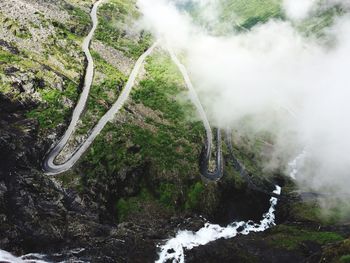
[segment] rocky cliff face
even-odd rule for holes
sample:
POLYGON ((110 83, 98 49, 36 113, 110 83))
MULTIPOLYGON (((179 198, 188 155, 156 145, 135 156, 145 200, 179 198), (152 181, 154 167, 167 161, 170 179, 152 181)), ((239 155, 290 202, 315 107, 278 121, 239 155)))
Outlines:
MULTIPOLYGON (((0 222, 0 248, 19 254, 34 252, 49 254, 48 259, 54 261, 77 259, 95 262, 153 262, 157 257, 156 244, 174 234, 177 229, 200 229, 204 220, 199 214, 225 225, 233 219, 259 219, 268 206, 268 195, 250 189, 234 169, 225 149, 225 178, 217 183, 202 182, 198 171, 199 155, 202 147, 204 132, 200 122, 195 121, 195 111, 187 99, 183 81, 167 55, 160 49, 148 60, 128 103, 113 122, 109 124, 74 169, 57 177, 46 176, 41 170, 42 160, 52 144, 58 140, 66 128, 81 89, 85 66, 85 59, 81 50, 81 41, 91 27, 89 13, 92 2, 72 0, 38 1, 5 0, 0 3, 0 222)), ((134 1, 112 0, 100 7, 98 15, 100 23, 91 47, 96 66, 94 82, 86 110, 74 135, 63 153, 69 153, 84 139, 86 134, 109 108, 118 96, 136 59, 151 44, 151 36, 136 29, 133 25, 139 15, 134 1)), ((314 254, 318 257, 337 258, 346 253, 333 255, 328 247, 320 246, 337 241, 336 246, 346 251, 347 241, 340 241, 348 235, 346 228, 318 229, 319 220, 306 215, 307 206, 298 199, 280 202, 279 222, 292 221, 300 222, 305 235, 299 236, 293 226, 247 237, 238 237, 237 241, 218 241, 209 246, 191 251, 188 256, 189 262, 215 262, 219 257, 222 261, 259 262, 259 256, 263 256, 267 263, 272 255, 281 262, 289 255, 289 259, 303 260, 314 254), (292 245, 283 243, 290 232, 295 238, 292 245), (312 223, 311 229, 305 229, 305 218, 312 223), (305 242, 310 245, 307 252, 303 252, 305 242), (269 248, 263 244, 267 238, 271 243, 269 248), (311 232, 315 236, 311 241, 308 236, 311 232), (217 258, 209 256, 211 250, 217 258), (282 246, 275 245, 281 240, 282 246)), ((237 144, 235 150, 253 175, 261 168, 253 150, 237 144)), ((290 185, 282 176, 273 175, 273 181, 290 185)))

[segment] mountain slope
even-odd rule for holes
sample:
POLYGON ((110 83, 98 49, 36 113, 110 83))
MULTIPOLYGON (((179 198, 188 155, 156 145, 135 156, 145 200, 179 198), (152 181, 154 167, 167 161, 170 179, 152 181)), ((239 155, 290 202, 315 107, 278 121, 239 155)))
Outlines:
MULTIPOLYGON (((77 259, 94 262, 153 262, 157 257, 156 244, 173 235, 178 228, 198 230, 205 220, 199 214, 219 223, 226 224, 234 219, 259 219, 268 206, 269 195, 252 190, 233 167, 229 157, 229 150, 224 147, 225 175, 221 181, 213 183, 203 181, 199 173, 199 158, 204 141, 204 129, 187 97, 187 92, 181 76, 167 54, 160 48, 147 60, 127 104, 111 123, 109 123, 77 165, 70 171, 56 177, 49 177, 41 171, 42 162, 50 147, 59 140, 67 126, 81 90, 86 63, 81 45, 91 26, 89 12, 93 1, 67 0, 8 0, 0 2, 0 248, 19 254, 38 252, 48 254, 51 261, 77 259), (78 253, 71 250, 75 248, 85 248, 78 253)), ((256 182, 269 192, 272 181, 286 186, 278 210, 278 222, 284 224, 268 232, 226 241, 221 240, 189 252, 188 262, 212 262, 219 259, 223 261, 258 262, 262 255, 269 262, 273 254, 278 262, 287 259, 293 262, 323 257, 337 260, 348 253, 348 228, 344 226, 333 226, 333 222, 321 220, 315 202, 304 203, 299 197, 289 194, 295 189, 293 183, 280 174, 261 174, 262 165, 259 153, 264 146, 258 141, 249 141, 245 138, 233 138, 243 143, 234 145, 234 151, 256 182)), ((136 60, 153 41, 151 34, 139 30, 135 23, 140 15, 134 1, 124 0, 110 0, 98 10, 99 24, 90 49, 96 65, 93 85, 86 108, 76 131, 57 161, 62 161, 85 139, 88 132, 117 99, 136 60)), ((274 2, 244 1, 224 1, 222 21, 236 27, 238 23, 248 28, 271 17, 281 18, 279 5, 274 2)))

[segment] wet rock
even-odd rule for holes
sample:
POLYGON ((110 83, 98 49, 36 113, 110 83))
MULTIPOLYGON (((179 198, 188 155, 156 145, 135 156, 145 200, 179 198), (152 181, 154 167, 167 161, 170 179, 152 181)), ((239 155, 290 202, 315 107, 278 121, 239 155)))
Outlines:
MULTIPOLYGON (((0 113, 1 121, 6 123, 0 130, 0 146, 2 150, 0 154, 0 233, 7 233, 0 235, 0 244, 1 248, 20 255, 30 252, 45 253, 48 260, 61 260, 77 259, 95 262, 153 262, 156 258, 156 245, 160 240, 168 237, 174 230, 175 225, 155 219, 116 225, 109 221, 105 223, 101 221, 99 206, 87 195, 83 196, 74 190, 64 188, 53 178, 47 176, 40 171, 40 167, 33 160, 40 161, 48 146, 37 134, 37 125, 31 120, 25 118, 26 107, 12 106, 13 101, 4 100, 0 104, 2 108, 8 103, 7 112, 0 113), (85 248, 80 253, 74 253, 73 248, 85 248), (26 145, 33 145, 33 149, 26 145), (35 144, 42 146, 36 148, 35 144)), ((116 186, 120 189, 128 188, 124 194, 136 194, 139 190, 140 173, 143 174, 147 167, 142 167, 132 170, 126 170, 119 179, 112 183, 111 190, 116 186), (122 182, 122 186, 118 185, 122 182)), ((107 185, 101 184, 101 188, 107 185)), ((98 193, 98 188, 94 194, 98 193)))
POLYGON ((6 41, 2 39, 0 39, 0 46, 1 46, 5 48, 10 52, 13 54, 18 55, 20 52, 18 48, 6 41))
POLYGON ((7 75, 11 75, 19 71, 20 70, 16 67, 10 66, 12 67, 9 67, 5 68, 4 73, 7 75))
POLYGON ((234 262, 240 262, 245 263, 252 262, 271 263, 284 262, 288 263, 303 262, 303 256, 298 253, 292 252, 282 249, 278 249, 268 246, 260 237, 264 235, 264 233, 257 234, 253 233, 247 236, 240 235, 232 239, 227 239, 229 240, 222 239, 212 242, 207 245, 198 247, 186 252, 186 262, 234 262))

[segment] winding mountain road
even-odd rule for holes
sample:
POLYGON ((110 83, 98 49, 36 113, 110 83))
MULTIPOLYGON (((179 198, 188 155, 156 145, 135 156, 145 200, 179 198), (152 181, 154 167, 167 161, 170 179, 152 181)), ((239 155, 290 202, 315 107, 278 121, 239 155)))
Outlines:
MULTIPOLYGON (((158 44, 158 40, 146 51, 140 56, 135 65, 123 90, 115 103, 99 121, 95 127, 90 131, 86 140, 81 144, 77 148, 68 158, 66 162, 59 164, 55 164, 55 159, 63 149, 72 135, 84 109, 88 98, 94 75, 94 62, 89 49, 91 41, 98 24, 97 13, 98 7, 105 0, 99 0, 94 4, 90 14, 93 25, 91 30, 86 38, 84 39, 82 47, 88 61, 84 82, 83 91, 73 112, 70 124, 60 141, 51 149, 44 160, 43 169, 47 175, 56 175, 64 172, 72 168, 91 145, 95 139, 100 133, 107 123, 112 120, 117 112, 123 107, 129 96, 139 71, 146 58, 151 54, 154 49, 158 44)), ((205 147, 206 153, 201 162, 201 167, 207 167, 210 159, 213 137, 211 128, 208 119, 190 79, 185 67, 179 60, 171 48, 167 48, 173 61, 179 69, 189 90, 191 101, 195 105, 204 125, 206 132, 206 145, 205 147)), ((222 176, 223 172, 220 131, 218 129, 217 138, 216 168, 215 172, 209 172, 208 169, 200 169, 203 176, 210 180, 219 180, 222 176)))
POLYGON ((178 68, 182 75, 184 79, 186 85, 189 90, 190 98, 192 102, 195 106, 204 125, 206 132, 206 141, 204 149, 204 154, 201 155, 200 162, 200 172, 202 176, 208 180, 212 181, 216 181, 220 179, 223 175, 223 166, 221 146, 221 133, 219 129, 217 129, 216 138, 217 147, 216 148, 216 166, 214 171, 209 171, 209 163, 211 158, 212 152, 212 148, 213 138, 212 129, 206 114, 191 81, 188 73, 185 66, 179 60, 170 46, 167 47, 167 48, 172 60, 178 68))
MULTIPOLYGON (((47 175, 56 175, 64 172, 72 168, 91 145, 95 139, 100 133, 108 122, 112 120, 126 102, 129 96, 141 67, 145 60, 152 52, 158 44, 158 41, 142 54, 136 62, 127 82, 125 86, 117 100, 113 105, 90 131, 86 140, 78 146, 74 152, 68 157, 66 162, 59 164, 55 163, 55 160, 67 143, 73 133, 85 107, 93 80, 94 72, 94 62, 89 49, 91 41, 98 24, 97 12, 99 5, 106 0, 99 0, 94 4, 90 14, 93 25, 91 30, 83 42, 82 48, 87 58, 87 65, 83 89, 77 104, 73 112, 71 121, 66 131, 60 141, 47 154, 43 164, 43 169, 47 175)), ((190 79, 189 75, 185 67, 180 61, 171 47, 168 44, 167 49, 173 62, 178 68, 182 75, 189 92, 189 96, 192 102, 195 106, 204 126, 206 133, 206 141, 200 159, 200 172, 203 177, 210 181, 218 181, 223 175, 223 161, 221 145, 221 133, 220 129, 216 129, 215 143, 216 141, 215 170, 210 170, 209 165, 212 154, 213 142, 213 132, 204 109, 190 79)), ((247 172, 243 166, 233 154, 232 142, 229 133, 226 133, 226 142, 230 152, 234 167, 247 182, 249 187, 256 190, 270 194, 270 192, 265 191, 256 186, 251 180, 247 172)))
POLYGON ((134 84, 139 71, 143 63, 153 50, 158 43, 159 42, 154 43, 137 61, 122 92, 117 100, 106 114, 102 117, 94 128, 90 132, 87 139, 70 155, 67 161, 61 164, 56 164, 54 161, 67 143, 70 137, 74 131, 84 109, 88 98, 93 79, 94 71, 94 63, 89 48, 91 41, 98 24, 97 13, 98 6, 105 0, 99 0, 94 4, 90 15, 93 23, 93 26, 90 32, 83 42, 83 50, 86 56, 88 62, 85 75, 83 91, 73 112, 71 121, 64 135, 57 145, 52 148, 45 158, 43 166, 44 171, 49 175, 54 175, 62 173, 72 168, 93 142, 94 140, 99 134, 107 123, 114 118, 115 114, 120 110, 126 101, 134 84))
POLYGON ((186 85, 189 90, 190 98, 192 102, 195 106, 203 123, 205 130, 206 130, 207 140, 206 145, 207 143, 207 154, 210 155, 212 140, 213 142, 213 136, 211 127, 203 107, 200 101, 191 81, 188 73, 185 66, 182 64, 171 47, 169 45, 167 48, 172 60, 178 68, 182 75, 184 79, 186 85))
POLYGON ((83 89, 77 104, 73 112, 71 121, 65 133, 59 142, 55 147, 51 149, 50 153, 45 158, 43 166, 44 171, 48 174, 57 174, 65 171, 69 169, 69 161, 71 162, 74 160, 70 160, 66 163, 61 165, 57 165, 53 162, 57 156, 62 150, 67 143, 70 137, 74 131, 78 121, 85 107, 89 94, 93 79, 94 73, 94 62, 89 49, 90 44, 93 36, 98 24, 97 14, 97 10, 99 6, 104 0, 99 0, 94 4, 90 14, 92 21, 93 25, 91 30, 88 35, 83 42, 82 48, 87 60, 87 64, 85 76, 83 89))
POLYGON ((221 131, 218 127, 216 130, 215 142, 216 142, 215 166, 213 170, 210 168, 210 164, 211 154, 212 151, 207 144, 205 144, 200 160, 200 172, 203 177, 210 181, 217 181, 221 179, 223 175, 223 158, 221 146, 221 131))

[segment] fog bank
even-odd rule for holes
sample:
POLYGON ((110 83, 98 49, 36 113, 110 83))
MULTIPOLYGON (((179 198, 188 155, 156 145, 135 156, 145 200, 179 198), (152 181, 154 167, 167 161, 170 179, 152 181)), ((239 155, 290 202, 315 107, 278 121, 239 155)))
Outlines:
POLYGON ((266 164, 266 169, 278 168, 290 172, 289 163, 302 153, 303 159, 294 175, 302 189, 326 192, 331 192, 342 198, 350 193, 350 119, 348 115, 350 111, 350 83, 349 79, 350 59, 350 18, 348 13, 349 1, 333 0, 320 1, 314 0, 285 0, 281 5, 284 19, 272 19, 263 24, 259 24, 248 30, 242 30, 223 35, 214 35, 204 26, 200 26, 186 10, 190 6, 203 12, 203 17, 212 23, 219 17, 218 8, 220 1, 200 0, 138 0, 138 4, 143 15, 141 25, 183 55, 193 81, 212 123, 223 128, 229 127, 252 135, 267 131, 273 135, 274 150, 266 164), (342 12, 319 34, 304 34, 300 25, 311 17, 319 15, 336 5, 342 12))

